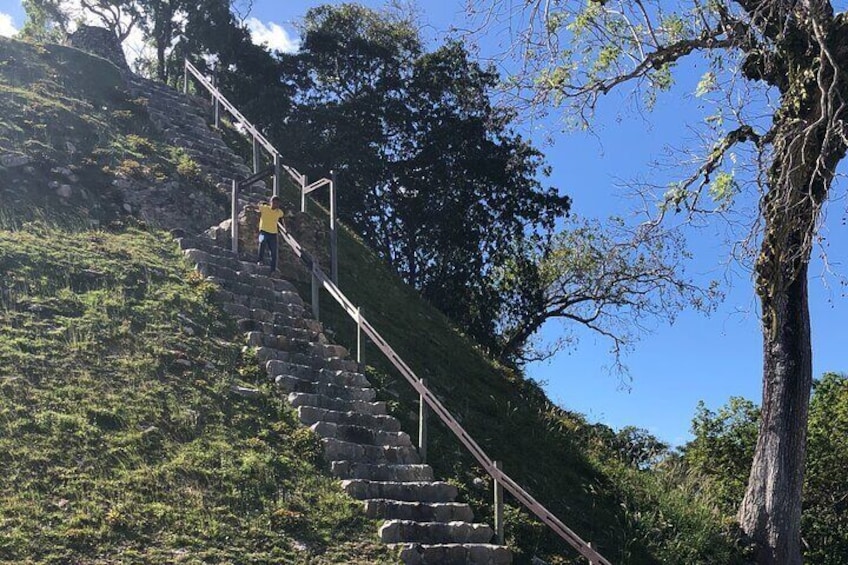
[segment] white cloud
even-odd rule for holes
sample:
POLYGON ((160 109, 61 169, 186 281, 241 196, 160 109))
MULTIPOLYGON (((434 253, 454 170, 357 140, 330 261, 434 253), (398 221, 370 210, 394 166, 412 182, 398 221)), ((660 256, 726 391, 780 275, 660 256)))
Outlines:
POLYGON ((260 45, 265 45, 273 51, 278 51, 290 53, 296 51, 298 47, 298 39, 290 35, 284 28, 277 24, 272 22, 265 24, 257 18, 252 17, 245 20, 254 43, 260 45))
POLYGON ((17 30, 14 26, 11 16, 8 14, 0 12, 0 36, 7 37, 11 37, 17 34, 17 30))

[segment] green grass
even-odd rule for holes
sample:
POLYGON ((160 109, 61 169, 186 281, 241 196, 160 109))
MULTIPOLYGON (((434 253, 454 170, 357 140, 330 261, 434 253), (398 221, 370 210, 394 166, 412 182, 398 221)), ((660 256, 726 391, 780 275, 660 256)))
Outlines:
POLYGON ((258 384, 260 371, 254 359, 242 355, 239 335, 209 299, 211 287, 190 271, 167 234, 129 230, 123 233, 74 232, 33 223, 20 231, 0 231, 0 294, 0 499, 0 563, 168 563, 389 563, 387 551, 376 541, 376 524, 363 518, 360 505, 342 494, 336 482, 319 465, 320 445, 281 398, 261 384, 262 396, 248 400, 230 392, 231 383, 258 384))

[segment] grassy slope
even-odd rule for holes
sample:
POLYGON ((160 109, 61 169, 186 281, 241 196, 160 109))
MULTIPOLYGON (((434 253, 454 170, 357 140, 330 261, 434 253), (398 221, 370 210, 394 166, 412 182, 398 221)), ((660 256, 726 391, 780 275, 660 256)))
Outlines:
POLYGON ((118 234, 86 231, 75 233, 33 224, 20 231, 0 231, 0 292, 0 468, 0 562, 103 563, 119 560, 143 563, 183 562, 187 563, 380 562, 386 555, 375 539, 376 524, 363 519, 359 505, 341 494, 336 483, 318 468, 320 445, 278 396, 267 390, 257 399, 246 399, 229 392, 231 383, 259 378, 256 363, 242 357, 236 331, 208 299, 210 288, 190 271, 167 234, 131 230, 118 234))
POLYGON ((38 47, 0 38, 0 153, 29 154, 32 167, 0 172, 0 469, 0 563, 166 563, 309 563, 391 562, 376 538, 376 523, 363 519, 359 504, 344 496, 319 463, 319 446, 311 432, 300 427, 292 410, 268 389, 258 399, 245 399, 228 392, 233 381, 259 379, 258 364, 242 357, 239 334, 208 300, 209 287, 194 277, 167 235, 117 227, 118 233, 77 229, 95 218, 113 224, 121 210, 110 186, 116 167, 133 167, 152 177, 175 170, 174 152, 157 139, 142 107, 125 97, 115 67, 72 49, 55 46, 38 47), (70 164, 88 195, 74 206, 57 201, 47 184, 53 177, 50 168, 70 164))
MULTIPOLYGON (((346 540, 362 539, 373 525, 365 524, 351 512, 350 502, 339 498, 332 488, 328 487, 312 468, 313 482, 322 484, 304 500, 324 500, 324 510, 310 511, 300 495, 293 493, 294 487, 272 496, 269 481, 260 477, 266 473, 277 472, 293 481, 297 478, 309 481, 299 473, 311 467, 298 467, 297 457, 311 453, 314 445, 292 427, 291 416, 277 401, 267 398, 260 402, 253 422, 244 428, 239 422, 226 421, 234 414, 243 414, 245 402, 228 397, 223 392, 229 375, 223 367, 234 360, 234 352, 218 351, 222 370, 217 381, 204 383, 203 378, 213 378, 194 364, 188 372, 201 376, 199 384, 163 376, 180 367, 163 360, 157 365, 150 351, 157 351, 159 344, 168 343, 167 333, 149 334, 133 329, 130 335, 119 336, 121 323, 106 320, 132 319, 141 306, 133 301, 106 316, 102 315, 105 330, 117 332, 114 343, 104 346, 107 354, 120 356, 132 346, 141 348, 140 337, 147 349, 146 373, 128 372, 123 376, 133 383, 170 382, 176 387, 162 391, 163 396, 150 402, 151 416, 119 416, 121 433, 141 436, 141 442, 152 433, 155 438, 171 427, 150 422, 187 420, 186 427, 170 438, 173 451, 163 450, 156 444, 157 461, 167 470, 155 476, 146 466, 134 467, 132 461, 143 461, 143 454, 125 464, 119 456, 113 461, 93 463, 93 455, 84 456, 87 443, 59 452, 74 460, 66 463, 72 467, 89 462, 92 467, 90 474, 84 475, 73 506, 68 495, 54 496, 51 492, 74 483, 77 472, 61 465, 55 477, 39 482, 41 491, 29 488, 17 494, 13 484, 4 483, 4 502, 18 500, 15 508, 21 517, 11 526, 15 536, 0 536, 0 552, 18 551, 10 560, 33 549, 58 547, 57 551, 76 551, 85 556, 116 554, 120 547, 132 544, 139 549, 153 544, 146 552, 160 552, 152 562, 171 551, 179 552, 182 548, 213 553, 222 561, 224 552, 248 551, 247 547, 257 542, 268 555, 271 547, 286 548, 293 538, 279 531, 294 528, 292 536, 300 536, 303 530, 318 554, 326 549, 331 555, 339 555, 358 542, 346 540), (175 471, 175 464, 166 462, 181 452, 187 437, 190 443, 200 440, 189 432, 196 429, 195 412, 182 413, 178 409, 182 401, 164 400, 169 394, 173 399, 186 395, 204 399, 195 403, 198 409, 204 407, 216 415, 202 421, 216 421, 216 426, 203 428, 204 434, 214 428, 216 436, 205 438, 190 449, 201 461, 188 457, 185 464, 191 469, 201 469, 199 478, 190 471, 175 471), (241 461, 246 452, 235 446, 250 446, 259 441, 258 451, 266 457, 256 480, 255 497, 251 499, 258 509, 250 518, 242 517, 238 500, 242 475, 233 469, 243 469, 241 461), (92 492, 102 492, 98 513, 92 508, 85 512, 95 517, 91 522, 79 517, 70 522, 67 515, 87 501, 92 492), (256 430, 273 428, 271 417, 281 413, 280 429, 271 442, 256 430), (184 533, 173 535, 181 521, 202 524, 202 534, 184 533), (291 475, 266 460, 277 455, 296 463, 291 475), (46 540, 47 533, 68 528, 74 536, 82 529, 84 543, 79 544, 66 533, 46 540), (342 531, 333 539, 341 546, 335 553, 328 541, 334 520, 342 531), (105 501, 118 494, 127 501, 109 517, 112 507, 105 501), (130 477, 129 469, 135 469, 135 479, 142 482, 109 483, 117 475, 130 477), (216 508, 212 514, 238 514, 220 523, 210 521, 208 508, 216 508), (141 480, 152 476, 165 477, 165 487, 153 486, 141 480), (224 454, 213 462, 200 456, 217 450, 224 454), (49 530, 40 530, 36 526, 46 520, 54 525, 49 530), (252 533, 262 531, 277 541, 256 541, 265 539, 252 533), (218 489, 218 496, 206 493, 201 487, 218 489), (21 499, 39 501, 33 504, 21 503, 21 499), (182 518, 182 514, 196 515, 196 519, 182 518), (235 523, 236 519, 251 520, 255 521, 235 523), (152 425, 157 429, 145 433, 152 425), (165 498, 150 498, 154 494, 165 498)), ((419 374, 427 378, 435 390, 492 457, 504 461, 505 470, 520 482, 580 534, 596 542, 608 558, 617 563, 730 563, 731 555, 721 535, 721 525, 712 517, 710 509, 696 504, 690 495, 675 482, 671 486, 654 476, 625 467, 615 459, 579 415, 562 412, 550 404, 536 385, 492 364, 437 311, 426 304, 411 290, 406 287, 349 232, 342 231, 340 239, 340 258, 341 286, 355 302, 363 306, 365 314, 419 374)), ((107 82, 105 90, 96 89, 81 96, 75 110, 83 116, 79 129, 61 129, 50 136, 51 141, 65 136, 79 147, 88 142, 93 155, 97 147, 115 147, 113 142, 91 142, 89 136, 74 137, 83 132, 98 132, 97 139, 118 139, 118 147, 127 147, 127 132, 140 128, 153 142, 156 149, 150 157, 155 161, 167 152, 167 148, 158 146, 142 115, 134 116, 130 124, 121 124, 119 120, 102 120, 108 127, 98 130, 96 115, 132 103, 117 97, 113 100, 103 100, 104 106, 88 102, 115 95, 107 82)), ((490 521, 490 484, 453 438, 435 422, 431 426, 430 459, 440 477, 447 478, 457 483, 466 499, 472 502, 482 519, 490 521)), ((16 64, 48 71, 60 78, 55 81, 67 100, 74 99, 76 84, 94 80, 85 76, 85 72, 108 75, 107 65, 73 51, 56 47, 41 49, 7 41, 0 45, 0 50, 11 50, 17 58, 16 64)), ((551 539, 544 528, 517 509, 509 508, 507 535, 520 563, 527 563, 533 555, 539 555, 553 563, 569 563, 574 556, 563 545, 551 539)), ((371 366, 372 379, 384 398, 391 401, 394 412, 402 419, 407 430, 414 431, 417 408, 406 384, 398 380, 372 346, 366 352, 366 360, 371 366)), ((82 394, 77 388, 94 393, 87 401, 66 406, 69 411, 76 405, 93 404, 107 413, 130 386, 122 382, 108 394, 98 389, 112 385, 99 378, 104 374, 113 379, 114 368, 106 370, 97 358, 89 358, 83 365, 87 385, 79 388, 77 379, 68 385, 74 389, 60 392, 59 396, 82 394)), ((24 88, 20 96, 10 103, 8 98, 0 98, 0 143, 4 149, 34 151, 24 144, 31 132, 19 126, 8 128, 8 115, 30 110, 32 97, 24 88)), ((48 351, 73 350, 75 326, 54 316, 48 324, 55 327, 56 341, 45 342, 37 348, 24 349, 16 353, 25 362, 59 363, 48 351)), ((325 299, 322 305, 322 318, 336 331, 338 340, 346 345, 353 345, 353 324, 325 299)), ((103 430, 96 417, 88 414, 90 407, 76 414, 77 426, 87 425, 90 441, 98 442, 111 433, 108 426, 103 430)), ((37 182, 30 182, 30 199, 15 213, 10 213, 5 194, 2 208, 14 223, 20 223, 20 210, 29 210, 30 203, 42 204, 37 182)), ((16 458, 18 473, 40 475, 39 466, 51 464, 49 456, 41 463, 33 453, 30 460, 24 457, 16 458)), ((34 373, 23 379, 4 381, 4 386, 21 386, 28 390, 38 390, 43 384, 34 373)), ((48 332, 34 328, 30 330, 37 333, 3 336, 3 342, 25 344, 48 332)), ((16 416, 5 416, 14 426, 19 418, 24 429, 32 425, 34 410, 16 408, 16 416)), ((55 265, 33 254, 28 258, 39 271, 60 272, 55 265)), ((98 162, 91 170, 97 184, 108 180, 109 166, 98 162)), ((198 296, 190 317, 214 316, 198 296)), ((12 446, 25 451, 31 436, 15 436, 12 446)), ((105 158, 113 163, 110 167, 121 166, 123 155, 110 152, 105 158)), ((48 389, 38 405, 50 406, 57 401, 48 389)), ((174 314, 166 300, 159 315, 173 321, 174 314)), ((211 358, 211 353, 186 351, 191 359, 211 358)), ((30 116, 32 123, 42 122, 40 109, 34 109, 30 116)), ((69 285, 53 277, 54 289, 64 289, 69 285)), ((64 433, 60 424, 54 442, 61 445, 64 433)), ((144 246, 158 246, 149 236, 143 235, 144 246)), ((126 234, 125 244, 132 248, 131 240, 141 234, 126 234)), ((60 366, 55 366, 49 374, 68 373, 60 366)), ((375 550, 366 544, 360 551, 364 556, 375 550)), ((80 235, 75 244, 83 247, 86 236, 80 235)), ((4 312, 19 312, 21 308, 6 306, 4 312)), ((44 112, 58 111, 54 106, 45 105, 44 112)), ((209 342, 197 342, 199 348, 209 347, 209 342)), ((22 395, 33 400, 37 396, 31 392, 22 395)), ((69 297, 85 289, 71 289, 69 297)), ((14 242, 20 233, 7 235, 14 242)), ((54 143, 57 151, 61 151, 62 143, 54 143)), ((104 193, 101 201, 108 202, 108 193, 104 193)), ((139 361, 127 361, 128 366, 135 366, 139 361)), ((15 516, 3 509, 2 516, 15 516)), ((178 295, 186 296, 187 289, 182 289, 178 295)), ((44 160, 57 159, 44 154, 44 160)), ((80 354, 92 349, 86 345, 80 354)), ((250 461, 264 460, 258 455, 250 461)), ((150 307, 154 308, 158 301, 151 301, 150 307)), ((76 264, 64 262, 70 269, 76 264)), ((12 377, 19 377, 23 374, 18 371, 12 377)), ((53 232, 52 237, 65 238, 53 232)), ((0 78, 5 73, 0 65, 0 78)), ((106 296, 121 294, 106 292, 106 296)), ((38 300, 47 300, 43 294, 38 300)))

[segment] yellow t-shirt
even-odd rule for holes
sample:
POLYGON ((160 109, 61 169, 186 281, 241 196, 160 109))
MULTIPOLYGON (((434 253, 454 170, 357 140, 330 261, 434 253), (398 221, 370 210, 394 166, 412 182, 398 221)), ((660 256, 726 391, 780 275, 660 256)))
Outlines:
POLYGON ((259 230, 265 232, 275 234, 277 233, 277 223, 284 215, 282 209, 273 209, 269 204, 260 204, 260 215, 259 230))

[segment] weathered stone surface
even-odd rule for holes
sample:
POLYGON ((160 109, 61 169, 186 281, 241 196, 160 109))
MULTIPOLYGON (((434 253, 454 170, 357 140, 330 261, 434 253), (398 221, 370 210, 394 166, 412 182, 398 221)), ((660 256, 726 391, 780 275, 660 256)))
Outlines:
POLYGON ((21 154, 11 153, 0 155, 0 165, 7 168, 13 168, 22 167, 28 165, 32 160, 29 156, 21 154))
POLYGON ((349 410, 353 409, 361 413, 373 415, 387 415, 386 403, 381 401, 373 402, 366 402, 340 399, 318 394, 298 393, 289 393, 288 400, 291 405, 295 407, 308 406, 343 411, 349 410))
POLYGON ((395 481, 402 482, 429 481, 433 480, 433 472, 431 466, 419 464, 411 465, 373 464, 369 463, 345 461, 332 461, 331 466, 331 472, 337 477, 344 479, 363 479, 379 481, 395 481))
POLYGON ((330 422, 320 421, 310 426, 313 431, 320 436, 339 439, 346 441, 368 445, 399 446, 412 446, 409 435, 402 431, 390 432, 354 425, 338 424, 330 422))
POLYGON ((417 482, 400 482, 363 480, 355 479, 342 481, 342 488, 351 496, 360 500, 371 499, 387 499, 411 502, 453 502, 458 494, 456 487, 447 483, 435 481, 417 482))
POLYGON ((391 416, 377 415, 350 410, 346 411, 340 411, 312 406, 302 405, 297 408, 299 419, 303 424, 308 426, 320 421, 332 422, 342 424, 358 425, 386 431, 400 431, 400 424, 399 420, 391 416))
POLYGON ((273 379, 275 384, 287 392, 301 392, 327 395, 332 397, 350 400, 373 401, 376 397, 376 392, 370 388, 364 388, 346 387, 318 381, 311 381, 302 379, 288 375, 279 375, 273 379))
POLYGON ((506 547, 488 544, 395 544, 399 551, 399 558, 406 565, 508 565, 512 563, 512 554, 506 547))
POLYGON ((255 398, 261 396, 261 392, 257 389, 235 385, 232 385, 230 390, 237 395, 247 398, 255 398))
POLYGON ((114 33, 105 28, 85 25, 80 25, 75 32, 69 35, 68 40, 69 45, 73 47, 99 56, 108 60, 123 70, 129 70, 125 55, 120 43, 114 33))
POLYGON ((415 448, 404 446, 377 446, 358 444, 332 438, 322 438, 321 442, 324 447, 325 458, 329 461, 335 461, 346 460, 378 464, 420 464, 420 458, 415 448))
POLYGON ((491 541, 494 533, 490 526, 483 524, 457 521, 449 522, 418 522, 410 520, 386 520, 379 530, 379 536, 384 543, 414 542, 425 544, 454 543, 487 543, 491 541))
POLYGON ((423 502, 412 502, 384 499, 372 499, 363 501, 367 517, 374 519, 399 519, 421 521, 425 522, 434 521, 446 522, 455 521, 464 521, 469 522, 473 520, 473 513, 469 505, 464 503, 450 502, 427 503, 423 502))

